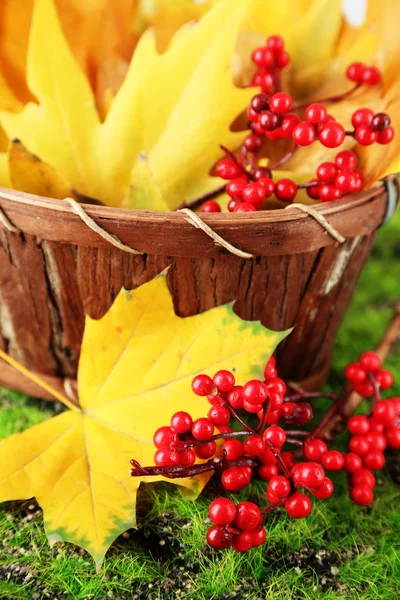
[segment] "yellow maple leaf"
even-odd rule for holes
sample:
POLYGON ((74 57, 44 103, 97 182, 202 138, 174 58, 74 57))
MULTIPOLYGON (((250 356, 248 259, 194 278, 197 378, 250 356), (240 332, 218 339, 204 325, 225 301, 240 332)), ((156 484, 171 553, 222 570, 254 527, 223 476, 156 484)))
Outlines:
POLYGON ((18 138, 35 154, 58 170, 83 194, 97 198, 111 205, 128 205, 133 164, 141 151, 147 152, 151 171, 165 201, 171 209, 210 189, 215 183, 208 173, 220 154, 219 143, 234 149, 244 134, 230 132, 229 125, 247 104, 252 92, 233 86, 231 65, 236 37, 250 0, 244 0, 232 6, 230 0, 222 0, 195 25, 176 36, 166 52, 160 56, 156 51, 154 38, 150 32, 142 37, 134 55, 127 77, 112 104, 105 122, 101 123, 89 83, 77 64, 63 35, 53 0, 36 0, 30 36, 28 59, 28 84, 40 104, 31 102, 17 115, 2 112, 1 121, 10 139, 18 138))
MULTIPOLYGON (((91 553, 99 567, 110 544, 123 531, 136 525, 135 515, 136 495, 141 481, 128 475, 130 458, 134 458, 144 464, 153 464, 154 447, 151 439, 157 428, 168 423, 174 411, 189 410, 195 419, 207 413, 208 401, 191 393, 191 380, 196 373, 203 372, 213 375, 217 369, 234 370, 243 381, 262 376, 262 366, 286 334, 268 331, 259 322, 244 322, 226 305, 193 317, 182 319, 174 314, 172 300, 163 275, 132 292, 122 290, 107 314, 98 322, 87 317, 78 375, 79 409, 64 398, 59 399, 72 409, 0 442, 0 501, 36 497, 44 512, 45 529, 50 542, 68 541, 81 546, 91 553)), ((208 478, 204 476, 179 481, 194 497, 200 493, 208 478)), ((4 352, 0 350, 0 356, 20 368, 4 352)), ((157 481, 161 478, 144 478, 144 482, 157 481)))

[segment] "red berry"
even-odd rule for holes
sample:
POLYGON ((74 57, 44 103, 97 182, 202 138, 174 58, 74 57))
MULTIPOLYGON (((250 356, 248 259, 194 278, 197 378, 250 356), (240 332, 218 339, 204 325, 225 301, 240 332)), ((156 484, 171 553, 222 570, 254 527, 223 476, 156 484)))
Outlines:
POLYGON ((385 458, 382 452, 378 450, 371 449, 363 458, 364 464, 368 469, 374 470, 378 470, 382 469, 385 464, 385 458))
POLYGON ((303 462, 295 465, 292 471, 292 476, 294 483, 299 484, 307 488, 314 489, 318 488, 321 484, 325 477, 325 473, 323 468, 318 463, 312 462, 303 462))
POLYGON ((184 411, 180 411, 176 413, 171 417, 171 428, 175 434, 180 434, 187 433, 191 428, 193 422, 192 418, 190 414, 184 411))
POLYGON ((380 369, 376 374, 376 378, 377 382, 382 390, 384 390, 390 388, 393 384, 394 379, 392 373, 388 370, 380 369))
POLYGON ((319 181, 323 183, 331 183, 335 182, 338 171, 336 164, 331 162, 322 162, 317 169, 317 176, 319 181))
POLYGON ((363 485, 372 488, 374 488, 376 484, 376 480, 373 474, 370 470, 366 469, 361 469, 352 475, 352 481, 353 485, 363 485))
POLYGON ((319 187, 319 196, 320 200, 324 202, 329 201, 340 199, 342 195, 342 193, 335 185, 331 184, 324 184, 319 187))
POLYGON ((336 450, 328 450, 324 455, 322 459, 322 464, 325 469, 334 471, 341 470, 344 465, 344 461, 343 454, 336 450))
POLYGON ((262 138, 258 135, 255 134, 251 134, 243 141, 243 145, 245 149, 249 152, 258 152, 260 149, 262 145, 262 138))
POLYGON ((378 133, 372 130, 369 126, 365 125, 361 125, 356 127, 355 131, 354 136, 357 142, 364 146, 369 146, 376 142, 378 137, 378 133))
POLYGON ((161 448, 156 451, 154 458, 154 462, 156 466, 164 467, 178 465, 180 464, 180 456, 178 452, 174 450, 167 448, 161 448))
POLYGON ((315 141, 317 136, 315 130, 314 126, 307 122, 299 122, 293 129, 292 134, 292 138, 295 143, 300 146, 309 146, 315 141))
MULTIPOLYGON (((252 98, 251 103, 251 108, 257 115, 261 113, 263 111, 269 108, 269 98, 266 94, 262 93, 259 93, 252 98)), ((258 122, 258 117, 254 120, 258 122)))
POLYGON ((280 116, 268 110, 266 110, 260 115, 259 120, 259 124, 261 128, 264 132, 269 132, 274 130, 280 126, 281 120, 280 116))
POLYGON ((273 111, 279 114, 283 114, 289 112, 292 106, 292 99, 290 95, 285 92, 276 92, 270 99, 270 106, 273 111))
POLYGON ((278 469, 276 465, 270 464, 268 465, 262 465, 258 470, 258 474, 261 480, 265 481, 269 481, 274 477, 278 475, 278 469))
POLYGON ((282 394, 278 393, 279 392, 270 391, 269 394, 268 405, 268 409, 272 411, 274 411, 278 410, 282 406, 284 402, 284 398, 282 394))
POLYGON ((357 164, 357 157, 354 152, 350 151, 341 151, 336 155, 335 162, 336 166, 342 171, 352 171, 356 168, 357 164))
POLYGON ((379 69, 375 67, 367 67, 364 71, 362 77, 362 82, 367 85, 376 85, 380 83, 382 78, 381 73, 379 69))
POLYGON ((205 441, 209 439, 213 435, 214 431, 214 425, 210 419, 202 417, 203 418, 196 419, 193 423, 191 430, 193 437, 197 440, 205 441))
POLYGON ((371 122, 371 128, 376 131, 381 132, 389 128, 391 124, 391 120, 390 116, 386 113, 380 112, 382 113, 376 113, 373 118, 371 122))
POLYGON ((316 439, 313 439, 305 441, 304 446, 303 452, 305 457, 311 461, 320 462, 323 456, 328 450, 327 445, 322 440, 316 439))
POLYGON ((344 194, 353 192, 358 191, 356 178, 354 177, 353 173, 349 172, 342 172, 337 175, 334 183, 335 187, 339 190, 344 194))
POLYGON ((230 158, 226 158, 218 162, 216 169, 216 175, 223 179, 228 180, 234 179, 240 175, 241 171, 235 161, 230 158))
POLYGON ((234 522, 234 526, 235 526, 243 531, 253 531, 257 529, 260 523, 261 519, 261 512, 257 505, 252 502, 245 501, 237 504, 237 514, 234 522))
POLYGON ((383 424, 379 423, 374 419, 370 417, 369 421, 370 421, 371 432, 374 432, 383 433, 385 429, 385 427, 383 424))
POLYGON ((358 436, 367 434, 370 430, 370 423, 368 418, 362 415, 357 415, 350 418, 347 423, 347 427, 350 433, 354 435, 358 435, 358 436))
POLYGON ((196 447, 195 450, 196 456, 201 459, 208 459, 214 456, 216 452, 217 446, 216 448, 216 443, 215 441, 212 441, 205 443, 201 446, 196 447))
POLYGON ((259 457, 262 463, 269 465, 273 465, 277 464, 277 460, 274 455, 268 447, 266 447, 264 451, 259 457))
POLYGON ((346 75, 349 80, 357 83, 361 83, 363 80, 363 76, 366 69, 366 67, 363 63, 359 62, 355 62, 351 64, 350 64, 347 70, 346 75))
POLYGON ((366 506, 372 503, 374 499, 374 494, 372 488, 368 486, 364 485, 357 485, 352 488, 350 495, 353 501, 357 504, 362 506, 366 506))
POLYGON ((369 397, 373 395, 373 388, 371 384, 367 381, 363 382, 365 383, 358 384, 354 384, 354 388, 357 393, 364 397, 369 397))
POLYGON ((266 67, 271 67, 274 65, 275 57, 273 52, 269 49, 265 47, 261 47, 254 50, 252 54, 252 60, 257 66, 265 68, 266 67))
POLYGON ((344 127, 340 123, 333 121, 325 123, 318 136, 320 142, 326 147, 331 148, 335 148, 341 145, 344 140, 346 135, 344 127))
POLYGON ((224 406, 220 405, 215 405, 209 410, 208 414, 208 418, 213 422, 216 427, 226 425, 229 423, 231 416, 229 409, 224 406))
POLYGON ((243 397, 245 401, 251 404, 256 405, 260 405, 265 402, 268 396, 268 389, 264 383, 260 381, 256 380, 251 380, 246 383, 243 387, 243 397))
POLYGON ((213 523, 219 525, 226 525, 232 523, 236 517, 237 511, 235 504, 229 499, 225 498, 216 498, 210 505, 208 510, 208 514, 213 523))
POLYGON ((206 213, 214 213, 221 212, 221 208, 218 202, 211 200, 204 203, 201 208, 201 212, 206 213))
POLYGON ((252 80, 252 85, 260 87, 263 92, 269 93, 273 90, 274 86, 274 81, 272 75, 269 73, 257 73, 252 80))
POLYGON ((239 534, 234 536, 232 542, 232 547, 235 551, 240 552, 245 552, 249 550, 252 546, 252 533, 244 531, 239 534))
POLYGON ((303 425, 309 422, 313 417, 313 411, 311 406, 309 403, 301 402, 297 402, 295 408, 293 415, 293 422, 299 425, 303 425))
MULTIPOLYGON (((216 392, 218 393, 214 393, 207 395, 207 399, 210 404, 213 405, 224 404, 225 401, 223 397, 220 393, 216 392)), ((216 388, 213 389, 216 390, 216 388)))
POLYGON ((237 196, 241 196, 244 189, 248 185, 248 180, 246 176, 240 176, 230 181, 226 186, 226 191, 231 198, 233 198, 237 196))
POLYGON ((327 115, 327 111, 325 107, 321 104, 317 103, 314 103, 309 105, 305 112, 305 117, 308 122, 314 125, 316 125, 322 122, 326 119, 327 115))
POLYGON ((202 374, 195 377, 192 381, 192 389, 195 394, 199 396, 205 396, 210 395, 212 391, 214 386, 212 379, 207 375, 202 374))
POLYGON ((245 452, 243 443, 237 439, 232 439, 225 442, 222 446, 222 453, 225 454, 227 460, 231 461, 243 456, 245 452))
POLYGON ((245 400, 243 400, 243 409, 252 414, 256 414, 263 410, 263 405, 259 404, 261 405, 252 404, 248 402, 245 400))
POLYGON ((349 442, 349 447, 350 451, 360 456, 366 455, 370 448, 370 444, 368 442, 365 437, 356 435, 356 436, 352 437, 349 442))
POLYGON ((267 48, 274 52, 275 53, 282 51, 284 47, 284 41, 282 37, 278 35, 273 35, 267 38, 267 48))
POLYGON ((312 503, 309 497, 304 494, 300 492, 296 492, 290 497, 289 497, 285 504, 285 508, 288 514, 293 518, 304 518, 309 515, 312 509, 312 503))
POLYGON ((278 423, 281 417, 281 410, 268 410, 266 411, 265 420, 265 424, 270 425, 274 425, 278 423))
POLYGON ((189 467, 194 465, 196 461, 196 455, 193 449, 187 449, 180 452, 179 453, 180 461, 180 465, 189 467))
POLYGON ((257 179, 257 184, 262 187, 264 193, 264 197, 269 197, 274 193, 275 189, 275 185, 274 181, 270 178, 264 177, 257 179))
POLYGON ((178 439, 176 434, 171 427, 164 426, 157 429, 153 436, 153 444, 158 448, 165 448, 169 446, 178 439))
POLYGON ((257 211, 257 208, 252 204, 248 202, 243 202, 234 207, 236 208, 234 208, 233 212, 237 213, 246 212, 253 212, 257 211))
POLYGON ((213 382, 220 392, 228 392, 234 388, 235 382, 235 378, 233 374, 229 371, 225 370, 221 370, 214 374, 213 382))
POLYGON ((393 449, 399 449, 400 447, 400 427, 394 426, 390 426, 386 429, 385 433, 388 446, 393 449))
POLYGON ((241 467, 230 467, 222 473, 221 480, 222 485, 229 491, 237 491, 242 488, 246 486, 250 483, 251 477, 247 468, 241 467))
POLYGON ((327 499, 333 494, 334 488, 333 482, 327 477, 325 477, 323 481, 319 487, 315 490, 312 492, 315 497, 319 499, 327 499))
POLYGON ((272 391, 277 392, 283 395, 285 394, 287 389, 285 383, 281 378, 277 377, 264 382, 269 391, 272 391))
POLYGON ((233 198, 228 202, 228 203, 227 207, 229 212, 235 212, 235 210, 241 203, 241 198, 237 197, 233 198))
POLYGON ((374 112, 370 109, 366 108, 360 108, 353 113, 352 118, 352 124, 354 128, 364 125, 369 126, 372 122, 374 116, 374 112))
MULTIPOLYGON (((306 188, 307 193, 309 197, 316 200, 319 199, 319 189, 320 189, 318 185, 314 185, 306 188)), ((319 180, 315 179, 311 179, 309 183, 312 183, 317 184, 319 180)))
POLYGON ((261 436, 257 435, 250 435, 245 439, 244 444, 244 448, 247 455, 254 456, 258 456, 263 453, 265 448, 265 444, 261 436))
POLYGON ((396 417, 396 411, 395 407, 390 400, 379 400, 375 405, 372 412, 372 415, 375 421, 384 425, 387 426, 393 425, 394 421, 396 417))
POLYGON ((260 528, 262 529, 252 532, 251 531, 252 539, 252 548, 257 547, 261 545, 265 542, 266 536, 266 532, 264 527, 260 528))
POLYGON ((386 129, 385 130, 378 133, 377 141, 378 143, 383 145, 387 144, 391 142, 395 136, 395 132, 393 128, 394 127, 390 127, 386 129))
POLYGON ((290 62, 290 56, 288 52, 284 50, 281 51, 275 54, 275 60, 276 66, 280 69, 282 69, 286 67, 290 62))
POLYGON ((221 550, 228 548, 232 545, 233 536, 231 533, 227 532, 224 526, 217 525, 213 525, 208 529, 207 536, 207 541, 210 546, 216 549, 221 550))
POLYGON ((277 498, 282 499, 287 497, 291 490, 291 486, 290 482, 287 478, 283 476, 277 475, 270 480, 267 490, 267 495, 268 497, 268 492, 277 498))
POLYGON ((280 427, 275 425, 272 425, 266 429, 263 435, 264 439, 272 444, 276 448, 281 448, 284 443, 285 443, 286 439, 286 434, 284 430, 280 427))
POLYGON ((297 193, 297 186, 292 180, 288 179, 280 179, 276 184, 275 190, 275 194, 277 198, 285 202, 291 202, 295 197, 297 193))
POLYGON ((281 453, 281 457, 283 462, 290 472, 296 463, 296 459, 295 455, 291 452, 287 451, 285 451, 281 453))
POLYGON ((283 116, 280 127, 280 130, 284 138, 292 138, 293 130, 297 124, 299 124, 301 121, 300 117, 294 113, 288 113, 283 116))
POLYGON ((344 455, 344 470, 348 473, 354 473, 360 469, 362 468, 362 461, 360 457, 356 454, 352 452, 350 452, 344 455))
POLYGON ((374 431, 367 433, 365 437, 369 444, 370 444, 370 448, 373 449, 378 450, 382 452, 386 449, 387 443, 385 435, 382 433, 374 431))
POLYGON ((230 405, 231 406, 236 410, 244 408, 243 407, 243 386, 235 386, 229 393, 228 391, 227 399, 230 405))
POLYGON ((261 203, 265 198, 265 192, 262 186, 257 182, 252 182, 248 184, 245 187, 242 192, 242 196, 244 201, 256 204, 261 203))

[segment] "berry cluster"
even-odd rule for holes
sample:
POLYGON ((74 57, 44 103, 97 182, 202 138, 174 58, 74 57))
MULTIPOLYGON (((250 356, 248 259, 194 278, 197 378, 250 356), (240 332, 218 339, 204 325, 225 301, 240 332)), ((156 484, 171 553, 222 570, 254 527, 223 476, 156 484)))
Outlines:
MULTIPOLYGON (((328 112, 325 103, 336 102, 348 96, 362 85, 378 85, 381 80, 381 72, 375 67, 369 67, 360 63, 352 63, 347 70, 347 77, 356 84, 354 88, 339 95, 306 105, 293 106, 293 100, 290 94, 280 90, 280 70, 289 64, 289 56, 284 49, 284 42, 280 36, 271 36, 264 47, 258 48, 253 52, 252 59, 259 69, 253 79, 251 85, 262 88, 252 99, 247 111, 250 131, 236 155, 221 147, 227 156, 216 165, 216 175, 228 182, 224 188, 230 197, 228 208, 229 212, 253 212, 261 209, 264 201, 274 195, 283 202, 293 202, 299 189, 305 188, 312 198, 324 201, 336 200, 346 194, 360 191, 364 184, 364 176, 355 165, 350 169, 347 164, 358 161, 353 153, 340 153, 336 169, 322 172, 324 163, 319 167, 323 176, 300 186, 290 179, 274 180, 274 172, 285 163, 302 147, 309 146, 318 140, 326 148, 339 148, 347 137, 352 138, 360 145, 368 146, 374 143, 387 144, 393 140, 394 132, 389 115, 385 113, 376 113, 365 107, 355 111, 352 117, 353 130, 348 131, 328 112), (265 142, 269 140, 287 139, 293 142, 292 148, 275 165, 261 166, 257 157, 265 148, 265 142)), ((201 212, 221 212, 220 205, 214 199, 202 203, 201 212)))
MULTIPOLYGON (((381 469, 385 463, 384 451, 386 447, 400 448, 400 398, 381 399, 379 390, 388 388, 394 382, 391 373, 381 368, 381 361, 374 352, 365 352, 356 363, 349 364, 346 368, 347 390, 361 391, 364 396, 373 396, 373 407, 369 416, 356 415, 348 419, 348 430, 351 435, 348 452, 344 454, 335 449, 329 449, 321 434, 323 420, 312 432, 294 429, 307 423, 314 417, 309 399, 323 397, 322 393, 288 392, 284 381, 278 376, 275 359, 271 357, 264 368, 264 380, 254 379, 237 386, 234 374, 227 370, 220 370, 211 377, 202 373, 192 380, 192 391, 199 396, 206 397, 210 405, 207 416, 193 420, 188 412, 180 411, 173 414, 169 426, 160 427, 155 433, 153 439, 156 450, 154 458, 155 466, 144 467, 132 459, 131 476, 162 475, 168 478, 187 477, 206 472, 214 472, 219 475, 222 486, 230 493, 234 493, 249 485, 254 478, 267 482, 266 495, 268 505, 261 509, 252 502, 241 502, 237 506, 228 498, 217 498, 210 506, 209 515, 213 523, 207 534, 208 543, 216 549, 231 547, 240 552, 262 544, 266 537, 265 526, 266 516, 271 510, 282 507, 291 518, 306 518, 312 510, 312 498, 325 501, 334 492, 334 484, 326 472, 343 470, 348 474, 351 500, 360 505, 368 505, 373 501, 374 471, 381 469), (235 420, 241 429, 231 428, 235 420), (258 425, 249 424, 258 417, 258 425), (290 450, 287 446, 298 447, 290 450)), ((340 410, 341 395, 329 394, 334 409, 340 410)))
POLYGON ((290 64, 290 57, 288 53, 284 48, 284 40, 280 35, 275 35, 268 38, 265 45, 254 50, 252 54, 252 62, 257 66, 257 71, 253 77, 251 85, 256 87, 260 87, 263 92, 268 93, 272 92, 276 88, 279 81, 280 71, 290 64))

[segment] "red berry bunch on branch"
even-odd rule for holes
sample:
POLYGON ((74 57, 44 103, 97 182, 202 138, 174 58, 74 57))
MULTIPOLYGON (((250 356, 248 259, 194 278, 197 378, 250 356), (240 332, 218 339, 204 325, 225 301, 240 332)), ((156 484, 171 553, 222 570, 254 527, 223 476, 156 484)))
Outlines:
MULTIPOLYGON (((349 96, 363 85, 378 85, 381 81, 381 72, 375 67, 353 62, 347 69, 347 78, 356 85, 341 94, 308 104, 294 105, 291 95, 281 90, 280 78, 281 70, 289 64, 290 58, 284 47, 284 40, 279 36, 271 36, 264 46, 256 49, 251 56, 258 69, 250 84, 261 89, 252 99, 247 111, 250 131, 236 154, 221 147, 227 156, 216 165, 216 175, 228 182, 224 188, 231 199, 228 205, 229 212, 253 212, 261 209, 264 201, 274 195, 280 200, 287 203, 293 202, 299 189, 306 189, 312 199, 327 201, 336 200, 347 194, 359 191, 364 187, 364 176, 357 167, 357 156, 353 153, 339 153, 335 168, 324 171, 322 166, 332 163, 322 163, 317 174, 317 179, 300 185, 289 179, 277 179, 274 172, 289 160, 301 148, 318 142, 327 148, 339 148, 347 138, 353 138, 359 145, 389 144, 395 136, 389 115, 385 113, 376 113, 365 107, 355 111, 352 117, 353 130, 348 130, 329 113, 326 104, 337 102, 349 96), (266 140, 292 140, 293 147, 276 163, 267 167, 261 165, 259 156, 264 154, 266 140)), ((202 212, 221 212, 220 205, 214 200, 207 200, 201 207, 202 212)), ((214 192, 207 194, 207 199, 222 192, 220 188, 214 192)), ((191 203, 191 208, 203 202, 201 198, 191 203)))
POLYGON ((385 463, 384 451, 387 446, 400 449, 400 398, 381 399, 380 390, 389 388, 393 381, 392 373, 381 368, 381 361, 374 352, 365 352, 357 363, 350 363, 345 370, 347 386, 340 395, 287 390, 286 383, 278 376, 274 357, 265 366, 263 380, 251 380, 242 385, 237 385, 234 374, 226 370, 217 371, 212 378, 202 373, 192 380, 192 390, 196 395, 206 397, 210 405, 207 416, 193 420, 188 412, 181 411, 172 415, 169 425, 157 429, 153 439, 156 450, 154 457, 155 466, 143 467, 136 461, 132 460, 131 476, 161 475, 171 479, 191 476, 206 472, 215 472, 220 478, 222 486, 230 493, 238 492, 256 479, 266 482, 266 506, 261 508, 253 502, 241 502, 236 505, 232 500, 222 497, 213 501, 209 509, 209 516, 213 523, 207 534, 208 543, 219 550, 231 547, 240 552, 246 551, 263 543, 266 538, 265 526, 268 512, 282 507, 291 518, 306 518, 312 510, 313 500, 326 500, 334 493, 334 484, 326 472, 343 470, 348 474, 350 495, 354 503, 367 505, 373 502, 375 481, 373 471, 381 469, 385 463), (349 452, 345 454, 335 449, 329 449, 322 433, 328 416, 340 411, 343 395, 351 390, 356 390, 366 397, 372 396, 371 412, 368 416, 358 415, 349 418, 347 426, 350 433, 349 452), (314 417, 310 401, 322 397, 332 400, 332 406, 312 432, 294 428, 306 424, 314 417), (255 417, 259 420, 257 425, 252 425, 255 417))

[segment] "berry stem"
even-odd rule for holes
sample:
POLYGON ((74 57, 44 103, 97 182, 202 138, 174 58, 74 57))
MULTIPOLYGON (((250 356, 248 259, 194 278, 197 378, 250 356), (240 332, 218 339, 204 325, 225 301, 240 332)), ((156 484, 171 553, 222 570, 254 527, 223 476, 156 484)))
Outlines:
POLYGON ((213 199, 225 192, 225 183, 217 188, 214 189, 195 199, 188 203, 183 202, 176 210, 181 210, 179 209, 185 208, 194 209, 200 206, 205 202, 209 200, 213 199))
POLYGON ((253 180, 254 179, 252 175, 245 169, 241 163, 237 158, 229 149, 222 145, 220 145, 221 150, 225 153, 227 157, 234 161, 237 166, 242 172, 244 174, 251 180, 253 180))
POLYGON ((247 430, 246 433, 258 434, 256 433, 258 433, 258 429, 259 428, 255 429, 252 427, 241 418, 232 407, 228 404, 226 406, 230 411, 233 417, 247 430))
POLYGON ((372 406, 373 406, 380 400, 381 400, 380 390, 380 386, 376 379, 373 375, 372 373, 368 373, 368 379, 371 384, 373 388, 372 406))
POLYGON ((280 453, 267 438, 264 441, 266 445, 279 463, 284 473, 285 477, 290 478, 290 473, 280 453))
MULTIPOLYGON (((362 84, 356 83, 355 85, 344 93, 333 96, 328 97, 321 99, 313 101, 320 104, 330 102, 334 103, 342 100, 348 97, 354 93, 362 84)), ((298 105, 293 106, 291 111, 301 110, 308 107, 309 102, 298 105)))
POLYGON ((261 419, 260 420, 259 424, 256 429, 256 432, 259 433, 263 432, 266 423, 267 413, 267 409, 265 406, 263 409, 263 414, 261 419))
POLYGON ((187 442, 178 442, 174 443, 174 447, 177 451, 181 452, 188 449, 198 447, 210 442, 222 439, 241 436, 249 434, 249 430, 247 429, 243 431, 231 431, 231 432, 215 434, 206 440, 191 440, 187 442))
POLYGON ((290 160, 297 152, 300 148, 302 146, 296 145, 293 148, 277 162, 273 165, 268 167, 271 171, 276 169, 284 164, 290 160))
POLYGON ((337 399, 337 395, 335 393, 309 392, 299 392, 285 397, 284 402, 296 402, 305 400, 316 399, 316 398, 321 399, 328 399, 334 401, 337 399))
POLYGON ((285 430, 285 433, 290 436, 307 437, 311 436, 309 435, 311 434, 307 431, 301 430, 285 430))

